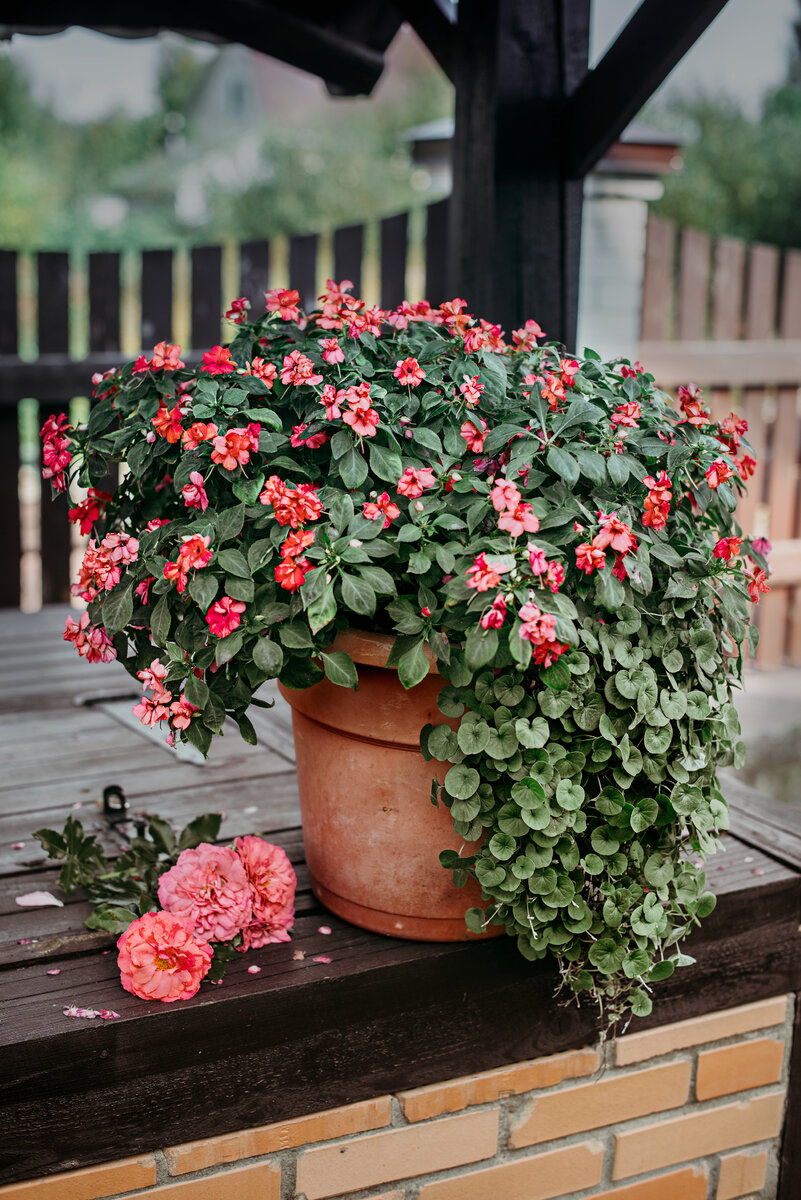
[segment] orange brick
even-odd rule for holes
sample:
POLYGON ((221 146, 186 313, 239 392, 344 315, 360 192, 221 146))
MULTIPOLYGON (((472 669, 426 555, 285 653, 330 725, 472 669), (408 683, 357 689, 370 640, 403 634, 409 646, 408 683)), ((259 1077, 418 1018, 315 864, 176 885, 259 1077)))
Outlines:
POLYGON ((508 1146, 516 1149, 646 1115, 679 1107, 687 1101, 689 1095, 691 1063, 685 1060, 639 1071, 616 1075, 542 1095, 532 1100, 513 1129, 508 1146))
POLYGON ((254 1128, 171 1147, 164 1151, 170 1173, 176 1175, 197 1171, 211 1166, 276 1152, 280 1150, 332 1139, 380 1128, 389 1124, 391 1116, 391 1097, 386 1096, 321 1112, 279 1123, 254 1128))
POLYGON ((598 1183, 601 1177, 604 1159, 604 1146, 601 1142, 593 1141, 578 1144, 481 1169, 459 1176, 430 1183, 422 1187, 419 1193, 419 1200, 531 1200, 548 1200, 553 1197, 565 1196, 598 1183))
POLYGON ((584 1049, 519 1063, 506 1067, 454 1079, 441 1084, 430 1085, 399 1093, 398 1097, 408 1121, 417 1121, 431 1118, 447 1112, 456 1112, 473 1105, 488 1103, 500 1098, 558 1084, 567 1079, 592 1074, 600 1068, 600 1055, 593 1050, 584 1049))
POLYGON ((476 1112, 368 1135, 335 1145, 318 1147, 301 1152, 297 1161, 297 1191, 305 1194, 308 1200, 316 1200, 485 1159, 494 1155, 497 1147, 499 1113, 495 1109, 476 1112))
POLYGON ((717 1195, 717 1200, 732 1200, 736 1197, 741 1197, 752 1191, 759 1191, 764 1187, 768 1160, 768 1152, 765 1150, 753 1152, 742 1152, 721 1158, 717 1195))
POLYGON ((625 1036, 616 1042, 616 1062, 618 1066, 628 1065, 674 1051, 780 1024, 786 1020, 787 996, 782 996, 714 1013, 650 1030, 625 1036))
POLYGON ((768 1038, 762 1038, 729 1046, 710 1049, 699 1054, 696 1092, 698 1100, 702 1101, 778 1082, 781 1075, 784 1053, 784 1041, 768 1038))
POLYGON ((688 1168, 632 1184, 594 1195, 592 1200, 707 1200, 708 1175, 706 1166, 688 1168))
POLYGON ((156 1183, 156 1164, 152 1155, 144 1155, 28 1181, 0 1187, 0 1197, 18 1200, 92 1200, 156 1183))
POLYGON ((125 1200, 179 1200, 280 1200, 280 1189, 281 1173, 279 1164, 261 1162, 229 1170, 221 1171, 196 1179, 176 1181, 148 1191, 126 1196, 125 1200))
POLYGON ((728 1104, 703 1111, 696 1110, 681 1116, 661 1120, 654 1124, 616 1134, 616 1151, 613 1175, 615 1180, 729 1149, 775 1138, 780 1131, 784 1101, 784 1091, 777 1091, 739 1103, 728 1104))

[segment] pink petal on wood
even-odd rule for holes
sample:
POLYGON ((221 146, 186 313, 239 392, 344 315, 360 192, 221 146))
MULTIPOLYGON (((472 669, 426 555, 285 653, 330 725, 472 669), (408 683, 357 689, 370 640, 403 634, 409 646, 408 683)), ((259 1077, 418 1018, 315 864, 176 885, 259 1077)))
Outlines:
POLYGON ((37 891, 18 896, 15 899, 16 905, 24 907, 39 907, 50 906, 63 907, 63 902, 55 897, 50 892, 42 891, 37 891))

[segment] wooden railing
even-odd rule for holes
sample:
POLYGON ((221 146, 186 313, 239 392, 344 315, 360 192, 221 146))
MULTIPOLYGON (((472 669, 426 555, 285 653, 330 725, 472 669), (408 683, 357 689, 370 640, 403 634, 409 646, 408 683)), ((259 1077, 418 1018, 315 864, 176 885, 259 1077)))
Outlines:
POLYGON ((798 400, 801 383, 801 251, 780 252, 777 248, 724 237, 712 239, 708 234, 652 216, 648 225, 642 311, 642 339, 637 355, 665 388, 692 381, 705 386, 714 416, 724 416, 733 408, 749 421, 749 438, 755 447, 758 466, 747 496, 738 508, 738 518, 747 534, 759 533, 773 542, 771 593, 762 598, 755 614, 761 635, 757 661, 762 668, 801 663, 801 411, 798 400))
POLYGON ((446 296, 447 199, 430 205, 422 212, 390 216, 373 225, 355 225, 335 230, 332 234, 294 236, 275 244, 257 240, 234 246, 199 246, 183 253, 163 249, 122 256, 116 252, 90 253, 85 265, 66 253, 45 252, 27 256, 0 249, 0 546, 0 607, 19 607, 23 593, 26 608, 69 599, 71 533, 66 519, 67 497, 51 502, 49 485, 39 486, 36 439, 32 435, 50 414, 67 409, 74 398, 89 395, 91 375, 114 365, 161 340, 179 340, 186 349, 205 349, 230 335, 231 327, 220 320, 227 301, 237 295, 249 296, 257 310, 261 293, 271 286, 290 286, 299 290, 303 307, 313 307, 327 275, 354 281, 354 293, 391 308, 412 292, 439 304, 446 296), (21 416, 28 433, 21 442, 21 416))

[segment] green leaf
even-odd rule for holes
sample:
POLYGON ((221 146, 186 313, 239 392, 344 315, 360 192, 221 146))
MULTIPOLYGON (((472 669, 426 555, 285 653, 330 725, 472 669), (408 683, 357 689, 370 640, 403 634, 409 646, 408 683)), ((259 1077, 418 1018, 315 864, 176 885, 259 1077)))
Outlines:
POLYGON ((205 614, 217 595, 219 588, 219 580, 207 570, 195 572, 187 587, 189 594, 205 614))
POLYGON ((551 666, 540 671, 540 679, 546 686, 555 691, 561 691, 570 687, 571 680, 570 673, 568 666, 560 660, 551 665, 551 666))
POLYGON ((561 479, 570 486, 574 485, 577 481, 579 476, 579 465, 572 454, 556 446, 551 446, 546 455, 546 461, 553 472, 561 479))
POLYGON ((650 997, 643 989, 637 988, 632 991, 629 998, 630 1007, 633 1015, 639 1017, 647 1017, 652 1011, 653 1007, 653 1003, 650 997))
POLYGON ((104 931, 113 934, 118 934, 124 932, 132 922, 137 919, 137 913, 122 907, 106 904, 97 906, 84 923, 87 929, 92 930, 104 931))
POLYGON ((356 576, 343 575, 341 581, 341 594, 344 605, 360 615, 371 616, 375 613, 376 603, 376 594, 374 589, 363 579, 356 576))
POLYGON ((596 573, 595 582, 595 595, 597 603, 602 607, 612 612, 618 609, 624 603, 625 595, 622 583, 613 575, 611 566, 607 566, 596 573))
POLYGON ((119 632, 126 627, 132 615, 133 607, 132 580, 129 580, 116 586, 101 604, 101 614, 106 631, 111 634, 119 632))
POLYGON ((623 485, 627 480, 630 473, 622 455, 612 452, 606 460, 606 468, 612 483, 619 487, 623 485))
POLYGON ((470 799, 477 792, 480 782, 480 777, 478 771, 461 763, 450 768, 445 777, 444 786, 447 793, 455 799, 462 800, 470 799))
POLYGON ((350 490, 358 488, 368 476, 368 467, 363 455, 352 445, 338 462, 337 467, 341 478, 346 487, 350 490))
POLYGON ((333 683, 339 686, 347 687, 355 691, 358 687, 358 678, 357 671, 352 659, 345 653, 341 651, 336 651, 329 653, 322 653, 321 657, 326 677, 333 683))
POLYGON ((376 443, 371 441, 369 452, 371 470, 377 477, 394 485, 398 482, 403 472, 402 462, 399 454, 376 443))
POLYGON ((582 474, 598 485, 604 484, 606 478, 606 467, 604 457, 595 451, 577 448, 571 451, 577 461, 582 474))
POLYGON ((544 747, 549 739, 550 733, 547 720, 543 717, 537 717, 530 720, 523 718, 518 718, 515 723, 515 732, 519 743, 526 748, 531 749, 544 747))
POLYGON ((580 808, 585 796, 584 790, 579 784, 575 784, 566 779, 562 779, 557 786, 556 793, 556 798, 557 802, 561 808, 567 811, 573 811, 580 808))
POLYGON ((245 514, 245 504, 240 504, 220 512, 216 520, 217 541, 221 544, 238 536, 243 527, 245 514))
POLYGON ((189 702, 193 704, 198 708, 203 709, 207 702, 209 694, 208 686, 204 680, 198 677, 191 671, 185 683, 184 694, 189 702))
POLYGON ((666 885, 674 876, 674 865, 671 859, 666 855, 656 852, 647 859, 643 868, 643 874, 648 883, 657 888, 666 885))
POLYGON ((313 648, 313 643, 308 626, 304 621, 297 620, 279 627, 278 634, 280 641, 290 649, 308 650, 313 648))
POLYGON ((430 664, 424 649, 424 643, 422 638, 400 655, 398 662, 398 677, 403 687, 408 689, 417 685, 429 672, 430 664))
POLYGON ((655 823, 659 814, 659 806, 655 798, 648 796, 639 799, 630 815, 630 823, 633 831, 639 833, 655 823))
POLYGON ((246 505, 252 505, 257 502, 264 484, 264 474, 260 472, 257 476, 249 479, 237 479, 232 486, 232 491, 234 495, 246 505))
POLYGON ((238 549, 228 549, 218 552, 216 560, 220 566, 229 574, 242 578, 249 579, 251 574, 246 558, 238 549))
POLYGON ((153 642, 156 646, 163 647, 166 643, 171 624, 171 614, 168 602, 168 595, 166 594, 160 597, 151 614, 151 633, 153 642))
POLYGON ((618 943, 608 936, 593 943, 588 952, 589 961, 603 974, 615 974, 620 970, 627 955, 626 946, 618 943))
POLYGON ((222 813, 206 813, 192 820, 182 831, 178 840, 178 847, 179 851, 196 847, 203 843, 213 843, 218 839, 222 818, 222 813))
POLYGON ((357 568, 358 575, 378 594, 394 596, 396 592, 395 581, 388 571, 378 566, 372 565, 364 565, 357 568))
POLYGON ((261 637, 256 642, 253 651, 253 660, 257 667, 266 674, 268 678, 275 678, 279 675, 283 662, 283 651, 279 645, 267 637, 261 637))
POLYGON ((457 733, 458 747, 464 754, 480 754, 486 747, 490 738, 490 728, 484 720, 470 723, 462 722, 457 733))
POLYGON ((488 846, 491 854, 496 858, 506 862, 517 850, 517 843, 514 837, 507 833, 499 832, 490 839, 488 846))
POLYGON ((494 661, 497 655, 499 641, 496 629, 483 630, 478 626, 473 626, 467 631, 465 657, 468 668, 474 671, 494 661))
POLYGON ((333 584, 327 586, 318 599, 309 604, 306 614, 312 633, 316 634, 333 620, 337 612, 337 604, 333 584))
MULTIPOLYGON (((224 665, 234 657, 242 647, 244 636, 242 629, 237 629, 226 637, 219 639, 216 644, 215 649, 215 661, 219 667, 224 665)), ((195 723, 189 726, 190 731, 195 723)))

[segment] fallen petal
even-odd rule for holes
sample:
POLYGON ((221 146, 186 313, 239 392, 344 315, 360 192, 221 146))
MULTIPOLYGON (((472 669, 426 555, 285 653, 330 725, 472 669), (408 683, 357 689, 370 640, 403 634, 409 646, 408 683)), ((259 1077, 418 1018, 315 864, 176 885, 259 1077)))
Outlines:
POLYGON ((332 961, 330 957, 324 955, 314 956, 313 961, 317 963, 327 964, 332 961))
POLYGON ((332 932, 332 928, 326 925, 322 926, 318 927, 318 933, 325 935, 330 935, 332 932))
POLYGON ((39 907, 50 906, 63 907, 63 902, 55 897, 50 892, 42 891, 37 891, 18 896, 15 899, 16 905, 24 907, 39 907))
POLYGON ((62 972, 60 968, 55 968, 47 971, 47 974, 53 976, 58 975, 62 972))
POLYGON ((249 974, 257 974, 261 972, 261 968, 257 965, 253 965, 247 968, 249 974))
POLYGON ((98 1014, 102 1019, 106 1020, 120 1017, 119 1013, 115 1011, 106 1009, 101 1009, 98 1014))
POLYGON ((296 950, 298 951, 293 952, 293 961, 300 961, 305 959, 305 952, 301 950, 296 950))
POLYGON ((24 848, 25 844, 24 842, 15 842, 11 844, 11 850, 20 850, 24 848))

